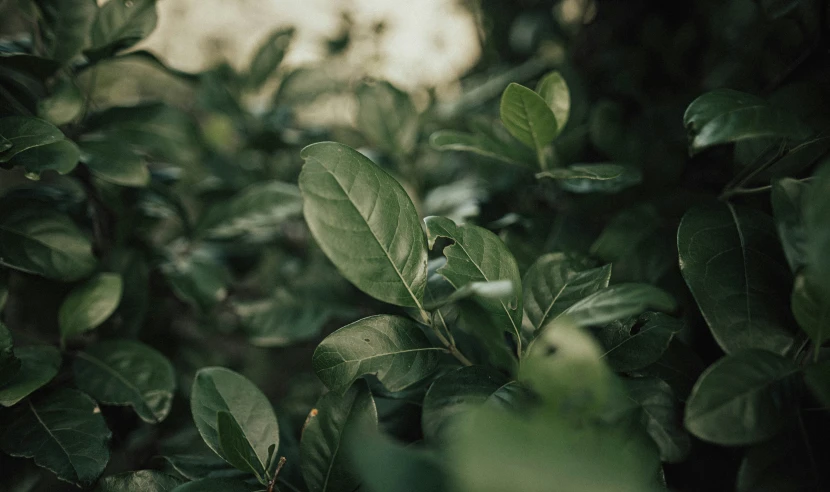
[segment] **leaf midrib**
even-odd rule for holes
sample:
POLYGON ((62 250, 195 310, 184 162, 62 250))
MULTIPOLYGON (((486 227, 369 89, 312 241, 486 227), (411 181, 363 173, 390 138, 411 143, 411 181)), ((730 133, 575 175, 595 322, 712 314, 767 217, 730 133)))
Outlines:
POLYGON ((136 394, 140 403, 149 414, 153 416, 154 421, 159 422, 155 414, 145 401, 141 390, 114 369, 101 360, 84 352, 79 352, 77 357, 88 361, 100 367, 112 375, 124 385, 136 394))
POLYGON ((64 447, 61 441, 55 436, 51 430, 47 425, 41 418, 33 404, 29 400, 28 402, 30 409, 40 425, 44 428, 50 437, 55 442, 66 457, 75 475, 76 480, 80 478, 69 453, 64 447))
POLYGON ((783 381, 791 377, 801 371, 801 368, 795 368, 780 376, 766 381, 762 384, 758 386, 752 387, 735 395, 732 397, 717 404, 706 408, 704 412, 688 415, 687 413, 687 420, 694 420, 718 411, 740 399, 746 398, 750 394, 764 390, 773 385, 783 381))

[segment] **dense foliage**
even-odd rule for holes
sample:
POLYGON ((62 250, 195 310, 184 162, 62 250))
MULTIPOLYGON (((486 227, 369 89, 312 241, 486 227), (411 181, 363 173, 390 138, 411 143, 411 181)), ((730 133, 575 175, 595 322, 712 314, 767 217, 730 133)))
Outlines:
POLYGON ((157 25, 155 0, 20 0, 0 3, 9 36, 0 41, 0 489, 12 491, 355 491, 822 491, 830 487, 830 349, 830 85, 827 1, 820 0, 664 2, 566 1, 468 2, 481 23, 483 57, 451 102, 430 91, 409 94, 384 81, 354 80, 334 69, 350 42, 348 34, 330 42, 326 64, 289 69, 281 64, 295 33, 289 28, 268 36, 244 71, 224 64, 197 75, 171 69, 151 53, 133 48, 157 25), (354 101, 354 124, 311 129, 297 117, 310 105, 332 96, 354 101))

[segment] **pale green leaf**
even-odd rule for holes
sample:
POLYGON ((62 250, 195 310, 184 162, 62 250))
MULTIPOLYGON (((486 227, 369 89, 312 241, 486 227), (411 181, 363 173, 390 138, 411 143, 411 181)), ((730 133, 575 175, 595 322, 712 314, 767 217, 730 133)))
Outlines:
POLYGON ((573 304, 563 313, 579 325, 600 325, 631 316, 640 314, 648 310, 654 310, 668 312, 674 311, 677 306, 675 299, 663 290, 647 284, 627 283, 625 284, 616 284, 599 291, 573 304))
POLYGON ((596 164, 577 164, 571 165, 566 168, 558 168, 538 173, 537 178, 547 178, 555 180, 563 189, 575 193, 590 193, 594 192, 607 193, 614 193, 640 183, 642 179, 641 171, 634 167, 608 163, 600 163, 596 164))
POLYGON ((501 119, 510 134, 539 154, 557 135, 559 131, 556 118, 545 100, 530 89, 512 82, 505 90, 502 96, 500 104, 500 113, 501 119))
POLYGON ((562 75, 555 71, 548 74, 541 79, 538 84, 535 92, 539 94, 545 101, 556 117, 557 127, 557 132, 561 133, 565 126, 569 118, 571 103, 570 92, 567 83, 562 75))
POLYGON ((95 492, 170 492, 183 483, 182 479, 153 470, 140 470, 121 473, 104 477, 98 482, 95 492))
POLYGON ((60 330, 62 339, 94 329, 99 326, 114 313, 120 301, 123 287, 121 276, 113 273, 101 273, 73 289, 62 303, 58 315, 60 330))

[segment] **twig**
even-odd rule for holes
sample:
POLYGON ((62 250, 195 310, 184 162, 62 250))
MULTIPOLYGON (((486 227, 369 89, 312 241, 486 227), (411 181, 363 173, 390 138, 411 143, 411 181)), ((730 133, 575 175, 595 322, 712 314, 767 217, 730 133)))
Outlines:
POLYGON ((273 492, 277 481, 278 476, 285 463, 287 459, 284 456, 280 458, 273 477, 269 482, 268 487, 268 492, 273 492))

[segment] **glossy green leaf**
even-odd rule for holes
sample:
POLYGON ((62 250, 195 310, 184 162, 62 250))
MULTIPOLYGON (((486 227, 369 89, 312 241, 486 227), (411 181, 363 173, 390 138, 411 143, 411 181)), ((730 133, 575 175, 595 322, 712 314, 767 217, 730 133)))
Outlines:
POLYGON ((398 89, 387 82, 374 82, 360 85, 356 91, 358 106, 356 125, 372 144, 385 151, 395 154, 406 154, 412 151, 416 143, 418 135, 418 115, 408 94, 398 89))
POLYGON ((140 470, 138 471, 126 472, 104 477, 98 482, 95 492, 170 492, 183 483, 183 480, 173 476, 153 470, 140 470))
POLYGON ((62 339, 94 329, 99 326, 114 313, 121 299, 123 284, 120 275, 112 273, 101 273, 73 289, 61 305, 58 315, 58 320, 62 339))
POLYGON ((279 428, 273 408, 268 400, 256 386, 245 377, 230 370, 218 367, 208 367, 198 371, 194 380, 190 398, 191 412, 197 428, 205 443, 218 455, 233 465, 222 450, 219 437, 218 420, 218 412, 227 412, 232 416, 255 452, 261 464, 266 464, 269 456, 269 446, 274 445, 279 446, 279 428))
POLYGON ((349 456, 354 468, 362 479, 362 490, 369 492, 445 492, 449 490, 447 476, 441 456, 434 452, 398 443, 379 433, 367 433, 345 443, 348 449, 349 456))
POLYGON ((600 325, 631 316, 640 314, 648 310, 670 312, 676 310, 677 304, 673 297, 661 289, 647 284, 627 283, 613 285, 599 291, 573 304, 563 313, 576 323, 584 326, 589 325, 600 325))
POLYGON ((159 352, 148 346, 136 341, 119 340, 99 342, 78 353, 73 368, 76 386, 104 405, 131 405, 141 419, 149 423, 162 422, 169 414, 176 385, 175 376, 172 364, 159 352))
POLYGON ((563 168, 557 168, 537 174, 537 178, 547 178, 555 180, 563 189, 576 193, 590 193, 594 192, 609 193, 615 193, 629 187, 639 184, 642 179, 641 171, 634 167, 608 163, 601 163, 597 164, 576 164, 563 168))
POLYGON ((113 55, 117 52, 132 47, 146 37, 155 29, 157 21, 156 6, 156 0, 110 0, 100 8, 90 31, 91 39, 91 48, 84 52, 88 57, 95 60, 113 55))
MULTIPOLYGON (((80 151, 76 144, 66 138, 52 143, 37 146, 17 154, 9 160, 9 165, 21 167, 26 170, 27 176, 38 181, 41 173, 51 170, 61 174, 67 174, 76 167, 80 158, 80 151)), ((10 151, 14 150, 13 146, 10 151)))
POLYGON ((683 461, 688 457, 691 448, 691 440, 689 435, 683 427, 681 415, 682 410, 676 399, 670 386, 662 380, 655 378, 638 378, 626 380, 626 387, 630 399, 638 406, 645 429, 660 449, 660 454, 662 462, 675 463, 683 461))
POLYGON ((444 248, 443 253, 448 262, 436 272, 444 277, 458 290, 471 282, 490 282, 507 280, 513 284, 514 292, 512 296, 498 299, 493 299, 477 297, 476 301, 502 325, 504 330, 512 333, 521 344, 521 327, 523 314, 521 285, 521 278, 516 261, 503 242, 493 233, 483 228, 469 224, 459 225, 444 217, 429 217, 425 219, 429 248, 433 247, 438 236, 450 239, 454 243, 444 248))
POLYGON ((262 488, 252 486, 239 479, 221 478, 207 478, 185 483, 173 489, 173 492, 250 492, 262 488))
POLYGON ((253 88, 258 89, 270 78, 281 63, 289 47, 294 35, 294 29, 291 28, 287 29, 280 29, 269 35, 267 39, 261 44, 254 55, 249 68, 247 76, 247 82, 253 88))
POLYGON ((342 443, 350 442, 355 433, 377 427, 378 417, 376 407, 367 383, 363 381, 358 381, 342 395, 332 391, 321 397, 304 427, 300 449, 303 476, 309 492, 322 492, 348 490, 354 490, 359 487, 360 481, 342 443))
POLYGON ((505 90, 502 96, 500 104, 500 113, 501 119, 508 131, 518 140, 532 149, 536 150, 537 154, 541 154, 544 148, 553 141, 559 131, 556 118, 545 100, 530 89, 512 82, 505 90))
POLYGON ((690 150, 694 153, 715 145, 755 138, 772 137, 799 139, 808 138, 810 131, 796 119, 792 112, 774 107, 760 97, 728 89, 719 89, 700 96, 689 105, 684 115, 684 124, 689 135, 690 150))
MULTIPOLYGON (((177 297, 200 310, 207 311, 220 302, 224 301, 228 295, 227 285, 229 281, 229 274, 214 253, 206 248, 198 247, 191 250, 185 246, 183 254, 176 256, 161 266, 161 270, 177 297)), ((176 249, 177 253, 181 251, 176 249)))
POLYGON ((611 368, 618 372, 630 372, 644 368, 659 361, 668 348, 676 333, 682 330, 684 324, 681 320, 659 313, 646 313, 636 318, 615 321, 598 329, 596 333, 597 337, 604 348, 603 358, 607 361, 611 368))
POLYGON ((341 328, 330 335, 318 345, 311 360, 316 374, 329 389, 343 393, 358 378, 365 375, 375 375, 389 392, 400 391, 423 379, 436 369, 442 348, 433 347, 417 323, 405 318, 386 315, 378 315, 365 318, 341 328))
POLYGON ((797 275, 794 285, 791 300, 791 306, 794 317, 801 328, 818 347, 830 338, 830 302, 821 298, 816 288, 809 284, 804 275, 797 275))
POLYGON ((509 142, 501 141, 492 136, 481 133, 467 133, 449 130, 443 130, 431 134, 430 143, 433 148, 440 151, 460 151, 469 152, 510 164, 530 169, 535 160, 535 156, 520 145, 513 145, 509 142))
POLYGON ((0 321, 0 389, 17 374, 21 366, 21 360, 14 355, 13 340, 11 333, 4 324, 0 321))
POLYGON ((483 409, 465 424, 465 429, 453 443, 448 453, 446 465, 455 485, 453 489, 462 492, 501 492, 509 490, 528 492, 548 492, 552 490, 590 492, 650 492, 660 490, 657 479, 660 467, 659 455, 647 435, 632 426, 572 425, 567 419, 544 413, 538 413, 530 417, 483 409), (506 470, 521 471, 512 474, 506 470))
POLYGON ((246 436, 244 431, 229 412, 219 411, 216 425, 219 443, 223 458, 240 471, 252 473, 262 483, 266 483, 265 463, 260 460, 246 436))
POLYGON ((455 428, 461 419, 468 418, 470 412, 485 404, 492 398, 498 398, 494 395, 511 381, 504 375, 488 366, 470 366, 457 369, 442 376, 435 381, 427 392, 423 402, 422 415, 422 426, 425 438, 430 441, 436 443, 448 442, 453 439, 455 428))
POLYGON ((288 219, 300 215, 302 211, 302 197, 298 188, 294 185, 278 181, 252 184, 227 202, 219 204, 208 210, 201 226, 208 238, 224 240, 237 239, 258 243, 267 241, 273 238, 280 232, 282 224, 288 219))
POLYGON ((807 193, 808 186, 801 181, 789 178, 785 178, 772 183, 771 198, 775 222, 785 256, 792 271, 797 272, 803 267, 807 258, 806 251, 806 240, 803 222, 803 207, 802 203, 807 193))
POLYGON ((787 351, 794 342, 789 328, 793 325, 787 304, 788 290, 792 280, 784 259, 774 226, 770 217, 760 212, 726 204, 713 207, 698 207, 687 212, 680 223, 677 239, 681 272, 717 342, 727 354, 748 348, 761 348, 780 353, 787 351))
POLYGON ((548 74, 541 79, 538 84, 535 92, 541 96, 555 116, 557 124, 557 133, 561 133, 565 126, 569 118, 571 103, 570 92, 567 83, 562 75, 555 71, 548 74))
POLYGON ((427 251, 421 224, 412 201, 398 182, 360 153, 344 145, 326 142, 305 147, 301 154, 305 161, 299 182, 304 201, 304 214, 310 230, 321 248, 344 276, 361 290, 378 299, 396 305, 418 307, 422 303, 427 271, 427 251))
POLYGON ((15 355, 20 361, 21 365, 15 375, 4 385, 0 389, 0 405, 7 407, 13 406, 31 394, 51 381, 57 374, 62 361, 60 352, 52 346, 26 346, 15 349, 15 355))
POLYGON ((66 63, 73 59, 88 44, 89 32, 98 10, 96 0, 35 0, 34 2, 40 12, 39 21, 41 35, 43 39, 45 55, 62 63, 66 63))
POLYGON ((20 153, 37 147, 51 144, 60 141, 65 138, 62 132, 54 125, 42 119, 32 117, 16 116, 0 118, 0 135, 12 145, 0 153, 0 162, 7 162, 20 153))
POLYGON ((118 142, 111 140, 100 140, 98 141, 86 141, 80 143, 82 161, 94 175, 104 181, 114 184, 129 187, 146 187, 150 181, 150 173, 145 159, 129 148, 118 142))
POLYGON ((540 257, 528 270, 523 279, 523 305, 532 333, 536 333, 551 320, 555 319, 576 302, 608 286, 611 274, 611 265, 586 270, 562 253, 550 253, 540 257))
POLYGON ((318 300, 302 299, 287 295, 279 295, 271 299, 235 304, 235 312, 239 315, 249 341, 253 345, 261 347, 283 347, 317 338, 324 326, 336 312, 327 306, 321 306, 318 300))
POLYGON ((43 276, 54 280, 73 281, 89 275, 95 267, 96 261, 92 254, 91 242, 77 228, 67 216, 51 213, 28 213, 24 211, 10 211, 0 214, 0 264, 25 272, 43 276))
POLYGON ((29 401, 15 409, 9 420, 15 425, 6 426, 0 435, 0 448, 7 454, 17 457, 33 458, 36 464, 53 472, 59 479, 82 486, 89 486, 98 478, 109 460, 108 442, 111 434, 95 402, 85 394, 72 389, 60 389, 37 401, 29 401))
POLYGON ((696 384, 686 406, 685 425, 690 432, 701 439, 723 445, 736 446, 758 443, 777 434, 795 410, 798 400, 798 367, 789 359, 768 351, 754 349, 741 351, 722 358, 706 370, 696 384))
POLYGON ((58 126, 67 124, 71 122, 80 115, 83 109, 84 99, 79 88, 72 82, 68 80, 64 80, 57 85, 49 97, 41 100, 38 105, 38 116, 51 123, 58 126))

